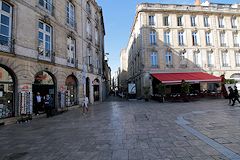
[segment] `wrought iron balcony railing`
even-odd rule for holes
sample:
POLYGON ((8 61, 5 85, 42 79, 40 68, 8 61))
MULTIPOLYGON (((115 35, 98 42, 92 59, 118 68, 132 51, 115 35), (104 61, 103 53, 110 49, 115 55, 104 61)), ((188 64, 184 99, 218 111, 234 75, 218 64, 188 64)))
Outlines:
POLYGON ((55 63, 55 53, 51 50, 45 51, 41 51, 40 53, 40 49, 38 49, 39 53, 38 54, 38 60, 47 61, 53 63, 55 63))
POLYGON ((13 53, 14 53, 14 48, 15 40, 13 39, 6 40, 4 39, 0 39, 0 51, 4 52, 13 53))

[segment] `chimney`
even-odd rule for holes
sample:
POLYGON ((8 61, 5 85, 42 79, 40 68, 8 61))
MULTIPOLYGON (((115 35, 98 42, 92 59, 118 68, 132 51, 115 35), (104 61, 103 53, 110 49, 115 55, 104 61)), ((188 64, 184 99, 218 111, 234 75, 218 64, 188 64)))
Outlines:
POLYGON ((201 0, 195 0, 195 5, 201 5, 201 0))

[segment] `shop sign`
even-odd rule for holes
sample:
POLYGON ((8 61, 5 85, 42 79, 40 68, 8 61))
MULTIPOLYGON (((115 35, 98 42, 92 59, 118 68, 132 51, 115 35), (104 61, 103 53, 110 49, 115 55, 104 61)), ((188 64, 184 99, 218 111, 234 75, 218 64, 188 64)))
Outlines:
POLYGON ((24 85, 21 87, 21 91, 24 92, 29 92, 30 90, 30 89, 29 85, 24 85))

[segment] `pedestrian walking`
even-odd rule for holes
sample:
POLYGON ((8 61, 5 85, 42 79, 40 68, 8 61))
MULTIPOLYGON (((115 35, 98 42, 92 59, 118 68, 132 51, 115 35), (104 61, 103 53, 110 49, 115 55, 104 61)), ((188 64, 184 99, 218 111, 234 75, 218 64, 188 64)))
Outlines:
POLYGON ((231 86, 228 87, 229 92, 228 97, 229 101, 229 105, 231 105, 233 101, 234 96, 234 92, 231 86))
POLYGON ((87 113, 88 111, 88 106, 89 100, 87 96, 84 97, 83 108, 83 113, 87 113))
POLYGON ((239 99, 239 95, 238 91, 237 86, 234 86, 233 100, 231 101, 233 101, 232 106, 234 106, 236 101, 238 101, 238 103, 240 103, 239 99))
POLYGON ((35 104, 33 110, 33 112, 36 114, 34 115, 39 115, 39 111, 40 109, 43 105, 43 99, 39 92, 38 91, 34 100, 35 104))
POLYGON ((47 94, 44 102, 45 106, 45 109, 47 118, 52 116, 53 101, 53 100, 49 94, 47 94))

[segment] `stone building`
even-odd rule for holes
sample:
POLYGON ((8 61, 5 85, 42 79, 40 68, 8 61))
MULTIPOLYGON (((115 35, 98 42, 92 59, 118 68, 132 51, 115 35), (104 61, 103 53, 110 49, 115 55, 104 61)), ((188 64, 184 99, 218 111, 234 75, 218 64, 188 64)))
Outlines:
POLYGON ((122 49, 120 53, 120 65, 119 80, 119 91, 122 92, 127 92, 127 86, 128 76, 127 72, 128 68, 128 56, 126 50, 127 49, 122 49))
POLYGON ((47 94, 50 94, 54 101, 55 110, 63 107, 75 105, 80 103, 85 95, 89 97, 90 103, 102 100, 102 74, 103 76, 102 64, 104 56, 104 38, 105 34, 102 10, 94 0, 4 0, 0 0, 1 27, 0 32, 0 118, 11 117, 26 113, 31 113, 35 95, 38 91, 43 97, 47 94))
POLYGON ((194 5, 161 4, 157 3, 142 3, 137 6, 136 14, 129 41, 127 45, 129 81, 136 82, 138 96, 143 95, 143 86, 148 86, 152 87, 152 83, 156 79, 170 85, 178 83, 186 77, 188 73, 199 73, 199 77, 193 79, 188 82, 200 84, 200 89, 214 89, 214 83, 220 79, 210 75, 220 76, 224 74, 227 79, 234 78, 237 80, 240 76, 240 50, 239 46, 240 40, 240 4, 226 4, 210 3, 207 1, 203 3, 197 0, 194 5), (179 73, 180 77, 174 79, 169 73, 179 73), (163 79, 164 76, 168 79, 163 79))

